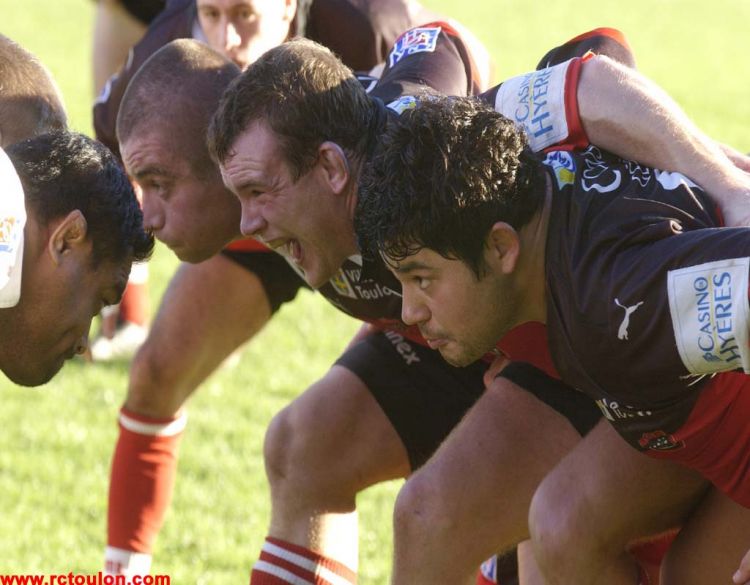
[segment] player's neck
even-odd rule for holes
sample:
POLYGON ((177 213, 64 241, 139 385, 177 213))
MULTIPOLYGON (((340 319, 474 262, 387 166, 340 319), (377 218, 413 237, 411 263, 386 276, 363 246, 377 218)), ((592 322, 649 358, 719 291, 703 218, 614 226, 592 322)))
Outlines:
POLYGON ((528 223, 519 230, 522 254, 521 281, 523 297, 523 322, 532 321, 546 323, 546 296, 545 255, 547 235, 548 230, 552 196, 549 181, 549 177, 545 175, 545 191, 543 204, 528 223))

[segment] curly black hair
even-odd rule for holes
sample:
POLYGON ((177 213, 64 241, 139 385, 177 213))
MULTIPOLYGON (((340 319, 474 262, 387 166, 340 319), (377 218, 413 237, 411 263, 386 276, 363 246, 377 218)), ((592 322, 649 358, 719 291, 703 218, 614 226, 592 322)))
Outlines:
POLYGON ((355 225, 361 250, 371 256, 382 252, 388 262, 399 262, 423 248, 430 248, 445 257, 465 261, 479 278, 483 273, 483 251, 486 237, 495 221, 503 221, 518 229, 529 221, 543 200, 543 191, 537 181, 541 176, 539 160, 528 148, 525 135, 514 123, 475 98, 423 96, 415 109, 406 113, 396 122, 389 125, 373 156, 363 170, 355 219, 355 225))
POLYGON ((92 241, 93 251, 93 262, 96 266, 103 261, 121 262, 129 257, 134 261, 143 261, 150 257, 154 244, 153 236, 145 231, 141 209, 127 175, 113 154, 102 144, 81 134, 67 131, 59 131, 38 136, 15 144, 8 149, 7 153, 19 176, 24 192, 27 210, 42 225, 48 225, 50 221, 62 217, 75 210, 80 210, 87 222, 87 232, 92 241))

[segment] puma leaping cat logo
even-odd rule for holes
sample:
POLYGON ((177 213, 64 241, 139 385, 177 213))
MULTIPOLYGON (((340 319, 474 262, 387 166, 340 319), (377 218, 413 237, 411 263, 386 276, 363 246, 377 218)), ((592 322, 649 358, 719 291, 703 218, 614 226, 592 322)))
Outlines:
POLYGON ((621 304, 617 298, 615 298, 615 304, 625 310, 625 315, 621 324, 618 331, 618 339, 624 340, 628 340, 628 329, 630 321, 630 317, 632 313, 636 311, 644 302, 643 300, 635 305, 629 307, 621 304))

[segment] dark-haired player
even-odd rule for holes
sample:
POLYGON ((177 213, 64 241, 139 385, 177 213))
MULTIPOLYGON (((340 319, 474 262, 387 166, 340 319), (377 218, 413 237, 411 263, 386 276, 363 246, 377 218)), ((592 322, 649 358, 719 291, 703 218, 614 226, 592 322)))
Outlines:
POLYGON ((129 181, 118 162, 105 147, 82 135, 59 131, 18 142, 5 152, 0 148, 0 328, 0 370, 18 385, 34 386, 46 383, 60 370, 66 360, 86 350, 91 320, 103 306, 118 302, 124 288, 132 261, 146 260, 152 251, 153 238, 144 231, 141 212, 129 181))
MULTIPOLYGON (((282 253, 328 300, 350 314, 378 324, 379 331, 349 348, 329 373, 274 419, 266 438, 266 461, 274 504, 270 533, 252 577, 255 584, 293 582, 291 573, 312 581, 318 567, 335 567, 344 578, 351 579, 352 553, 341 546, 352 538, 333 539, 352 517, 355 492, 371 483, 413 470, 419 459, 426 417, 444 409, 437 406, 452 393, 442 383, 456 372, 431 360, 422 339, 402 327, 399 284, 382 263, 363 261, 355 238, 357 181, 384 129, 417 104, 423 91, 462 89, 455 70, 440 60, 459 50, 449 29, 435 23, 405 33, 393 48, 384 75, 367 96, 346 69, 322 48, 300 41, 272 50, 253 65, 229 89, 209 131, 210 146, 228 186, 238 195, 243 209, 242 229, 282 253), (390 353, 400 353, 408 369, 396 397, 392 397, 395 367, 381 365, 390 353)), ((550 393, 530 394, 509 383, 502 391, 485 393, 426 465, 409 477, 396 502, 394 583, 465 582, 481 558, 524 539, 528 506, 536 484, 569 447, 586 428, 585 405, 576 404, 575 393, 558 403, 550 393)), ((653 94, 635 95, 629 91, 642 87, 640 77, 607 59, 579 60, 512 80, 485 96, 500 109, 512 114, 535 134, 537 148, 575 136, 582 139, 602 131, 602 140, 616 142, 617 115, 637 113, 623 127, 628 148, 641 148, 640 135, 649 136, 643 156, 667 157, 669 164, 685 163, 671 146, 656 146, 668 109, 653 103, 653 94), (582 127, 578 115, 602 114, 612 99, 623 107, 582 127), (600 81, 610 74, 618 79, 617 90, 608 97, 600 81), (595 91, 575 104, 575 95, 590 82, 595 91)), ((506 351, 549 368, 525 329, 506 344, 506 351)), ((644 493, 653 485, 643 482, 644 493)))
MULTIPOLYGON (((552 149, 539 158, 528 150, 525 137, 512 122, 471 99, 425 100, 385 136, 360 190, 359 234, 384 256, 402 285, 404 322, 416 326, 450 363, 459 366, 472 362, 521 323, 546 323, 549 350, 561 379, 594 399, 607 420, 583 440, 542 483, 531 506, 530 523, 536 556, 548 584, 634 584, 637 576, 620 551, 627 539, 685 522, 667 557, 661 573, 667 583, 728 583, 742 553, 747 550, 750 521, 750 436, 745 425, 750 378, 739 370, 750 371, 748 284, 750 268, 750 228, 720 228, 715 208, 702 189, 685 176, 620 159, 592 146, 581 152, 552 149), (654 457, 653 473, 683 469, 658 488, 643 493, 643 482, 654 481, 640 467, 634 474, 628 459, 642 456, 637 450, 654 457)), ((724 202, 730 194, 746 219, 750 179, 706 138, 695 145, 711 154, 714 166, 704 177, 724 202)), ((511 364, 498 377, 544 385, 544 375, 528 364, 511 364)), ((686 138, 677 128, 675 140, 686 138)), ((707 167, 689 167, 702 174, 707 167)))
MULTIPOLYGON (((107 562, 111 570, 130 566, 134 558, 140 567, 149 565, 151 548, 171 496, 178 444, 186 418, 182 406, 195 389, 228 355, 257 332, 284 301, 293 298, 302 282, 284 261, 253 240, 234 242, 220 255, 219 248, 239 236, 239 204, 225 190, 201 140, 211 112, 232 66, 196 49, 183 54, 177 67, 184 82, 197 82, 201 74, 220 70, 214 89, 183 96, 163 81, 174 78, 163 53, 130 92, 130 103, 119 127, 119 143, 128 143, 132 155, 145 156, 141 151, 151 143, 150 163, 126 161, 144 195, 145 225, 187 262, 207 261, 179 268, 155 319, 154 330, 132 363, 127 399, 120 417, 121 429, 113 460, 113 477, 128 479, 111 483, 107 562), (158 167, 171 173, 144 172, 158 167), (193 308, 198 305, 208 308, 199 314, 193 308)), ((173 0, 155 20, 123 70, 110 81, 94 108, 96 135, 118 153, 114 127, 126 87, 144 62, 158 49, 174 38, 197 37, 242 68, 266 49, 278 44, 291 35, 303 33, 330 44, 352 67, 369 68, 380 62, 401 31, 427 15, 418 4, 396 0, 319 0, 297 3, 292 0, 173 0)), ((118 339, 128 340, 127 331, 139 342, 144 330, 126 326, 111 344, 104 336, 94 341, 92 350, 95 360, 118 353, 118 339)), ((473 56, 465 56, 482 84, 489 80, 486 52, 475 41, 473 56), (474 64, 485 62, 482 74, 474 64)), ((146 311, 123 312, 122 320, 144 322, 146 311)), ((129 285, 124 301, 131 308, 140 306, 129 296, 138 289, 129 285)))

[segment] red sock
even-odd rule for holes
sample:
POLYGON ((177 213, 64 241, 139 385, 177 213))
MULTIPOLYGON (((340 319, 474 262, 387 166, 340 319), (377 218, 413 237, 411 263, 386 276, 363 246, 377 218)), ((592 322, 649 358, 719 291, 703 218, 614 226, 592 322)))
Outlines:
POLYGON ((666 532, 652 538, 641 540, 632 544, 628 547, 631 554, 637 562, 639 567, 639 585, 659 585, 659 577, 661 562, 679 531, 675 529, 666 532))
POLYGON ((150 554, 156 537, 171 499, 175 478, 178 446, 186 421, 186 415, 168 419, 151 419, 128 412, 122 409, 119 419, 120 433, 113 458, 110 483, 108 511, 108 546, 122 550, 150 554))
POLYGON ((148 321, 148 297, 147 282, 148 272, 146 264, 134 264, 120 304, 120 311, 119 320, 123 322, 133 323, 144 327, 148 321))
POLYGON ((267 537, 262 549, 260 558, 253 568, 249 585, 296 585, 300 584, 309 585, 355 585, 357 580, 357 574, 343 564, 300 546, 292 544, 276 538, 267 537))

